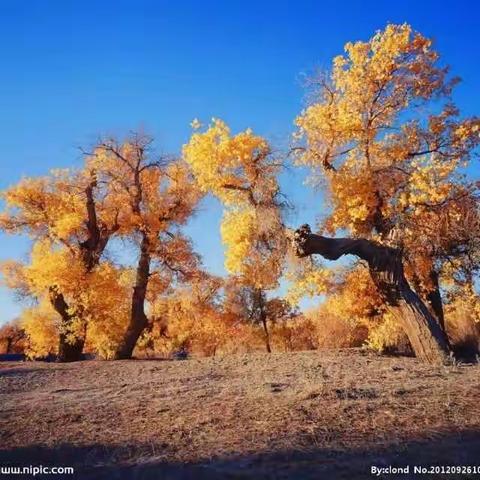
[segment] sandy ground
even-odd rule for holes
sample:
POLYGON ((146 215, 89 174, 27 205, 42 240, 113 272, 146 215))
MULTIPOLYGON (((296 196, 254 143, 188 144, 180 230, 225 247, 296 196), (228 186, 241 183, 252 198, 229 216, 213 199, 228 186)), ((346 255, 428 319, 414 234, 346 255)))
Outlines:
MULTIPOLYGON (((106 479, 299 479, 373 478, 370 466, 459 465, 480 465, 480 367, 469 365, 430 368, 411 358, 380 357, 355 350, 243 355, 180 361, 144 360, 108 362, 90 361, 69 364, 0 362, 0 465, 73 465, 77 473, 67 478, 106 479)), ((480 478, 480 474, 415 476, 411 473, 380 478, 480 478)))

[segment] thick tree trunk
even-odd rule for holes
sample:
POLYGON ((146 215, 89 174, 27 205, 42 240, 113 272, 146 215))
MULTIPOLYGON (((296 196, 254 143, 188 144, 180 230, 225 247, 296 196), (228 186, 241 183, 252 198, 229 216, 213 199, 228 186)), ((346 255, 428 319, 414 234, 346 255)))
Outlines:
POLYGON ((59 342, 57 360, 59 362, 71 362, 81 360, 85 340, 84 336, 80 336, 76 335, 74 340, 72 341, 68 339, 69 335, 68 334, 74 320, 74 317, 69 313, 67 304, 64 298, 64 296, 53 289, 50 289, 50 300, 52 305, 59 315, 60 315, 62 324, 61 327, 61 332, 59 336, 59 342))
POLYGON ((295 243, 298 256, 305 256, 319 254, 330 260, 335 260, 344 255, 354 255, 368 262, 371 277, 391 310, 403 327, 418 358, 432 364, 447 364, 450 360, 450 347, 447 336, 429 310, 419 297, 410 287, 404 275, 401 251, 386 247, 365 239, 329 238, 311 233, 309 225, 304 225, 295 232, 295 243))
POLYGON ((431 310, 436 318, 443 331, 445 331, 445 325, 443 305, 440 289, 438 273, 433 269, 430 273, 430 278, 432 283, 432 287, 430 291, 426 294, 426 299, 430 306, 431 310))
POLYGON ((72 342, 68 341, 65 334, 61 333, 59 337, 59 349, 57 359, 58 362, 62 362, 64 363, 69 362, 80 361, 82 358, 83 349, 84 345, 84 338, 77 338, 72 342))
POLYGON ((117 359, 131 359, 136 343, 148 324, 148 320, 145 311, 145 301, 150 271, 150 264, 151 260, 150 251, 150 245, 148 235, 144 234, 142 238, 140 249, 140 255, 137 267, 135 287, 133 289, 130 321, 121 343, 118 348, 115 357, 117 359))
MULTIPOLYGON (((101 257, 105 249, 111 234, 118 229, 118 225, 114 225, 109 231, 104 225, 100 228, 97 216, 94 195, 94 190, 97 181, 93 178, 85 190, 87 215, 88 215, 87 224, 88 238, 79 244, 82 259, 86 272, 89 273, 99 264, 101 257)), ((69 307, 63 294, 53 287, 50 290, 50 301, 53 307, 61 317, 61 332, 59 338, 59 350, 57 358, 58 362, 71 362, 81 360, 83 349, 85 342, 85 335, 79 336, 73 341, 67 341, 69 330, 73 321, 73 317, 69 312, 69 307)))
POLYGON ((445 331, 444 317, 443 304, 441 296, 438 275, 433 268, 429 273, 429 277, 431 284, 431 288, 429 289, 425 288, 420 278, 414 273, 411 279, 414 289, 424 300, 430 311, 437 321, 442 329, 445 331))

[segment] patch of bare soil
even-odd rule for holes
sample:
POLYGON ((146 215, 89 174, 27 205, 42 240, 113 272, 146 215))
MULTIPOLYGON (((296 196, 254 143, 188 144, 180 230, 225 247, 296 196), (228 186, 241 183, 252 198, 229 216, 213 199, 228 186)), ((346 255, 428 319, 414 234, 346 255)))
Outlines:
MULTIPOLYGON (((0 362, 0 465, 74 465, 76 473, 68 478, 105 479, 298 479, 374 478, 370 472, 371 466, 410 466, 410 473, 387 478, 422 478, 412 472, 414 465, 480 465, 480 367, 469 365, 432 368, 410 358, 379 357, 356 350, 241 355, 180 361, 144 360, 111 362, 89 361, 70 364, 0 362)), ((423 478, 480 478, 480 474, 429 476, 423 478)))

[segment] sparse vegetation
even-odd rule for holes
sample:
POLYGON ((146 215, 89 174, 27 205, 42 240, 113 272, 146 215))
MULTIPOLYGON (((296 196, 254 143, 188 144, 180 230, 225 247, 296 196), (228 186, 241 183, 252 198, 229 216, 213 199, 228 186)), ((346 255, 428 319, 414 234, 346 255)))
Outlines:
POLYGON ((478 366, 430 367, 412 358, 384 357, 355 350, 330 349, 319 352, 280 353, 254 353, 175 361, 144 360, 113 362, 82 362, 64 365, 41 363, 0 363, 0 382, 2 413, 0 419, 1 463, 18 463, 26 458, 32 463, 75 465, 78 478, 109 479, 121 474, 128 479, 136 470, 140 478, 193 478, 208 479, 241 477, 246 479, 271 478, 370 478, 370 464, 450 464, 475 463, 478 459, 480 418, 478 400, 480 394, 478 366))

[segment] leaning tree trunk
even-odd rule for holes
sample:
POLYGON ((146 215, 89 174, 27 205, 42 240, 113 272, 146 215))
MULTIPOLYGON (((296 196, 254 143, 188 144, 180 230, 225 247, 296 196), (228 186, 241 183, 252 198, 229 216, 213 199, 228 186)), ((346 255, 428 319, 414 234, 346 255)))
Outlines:
POLYGON ((72 326, 75 317, 70 312, 67 304, 63 295, 52 288, 50 291, 50 302, 61 318, 61 331, 59 337, 59 341, 57 361, 62 362, 71 362, 81 360, 85 339, 84 335, 81 336, 75 335, 72 340, 72 335, 69 335, 69 330, 72 326))
POLYGON ((140 250, 140 256, 137 267, 136 280, 133 290, 130 320, 127 329, 115 355, 115 359, 131 359, 133 351, 139 338, 149 323, 145 311, 145 301, 150 271, 150 263, 151 261, 149 240, 147 234, 143 234, 140 250))
POLYGON ((297 254, 302 257, 318 253, 328 260, 336 260, 344 255, 354 255, 367 262, 372 279, 392 312, 403 327, 417 357, 422 360, 432 364, 447 364, 450 359, 450 346, 446 334, 420 298, 410 287, 404 274, 401 251, 383 246, 366 239, 330 238, 312 234, 309 225, 304 225, 295 231, 295 242, 297 254))

